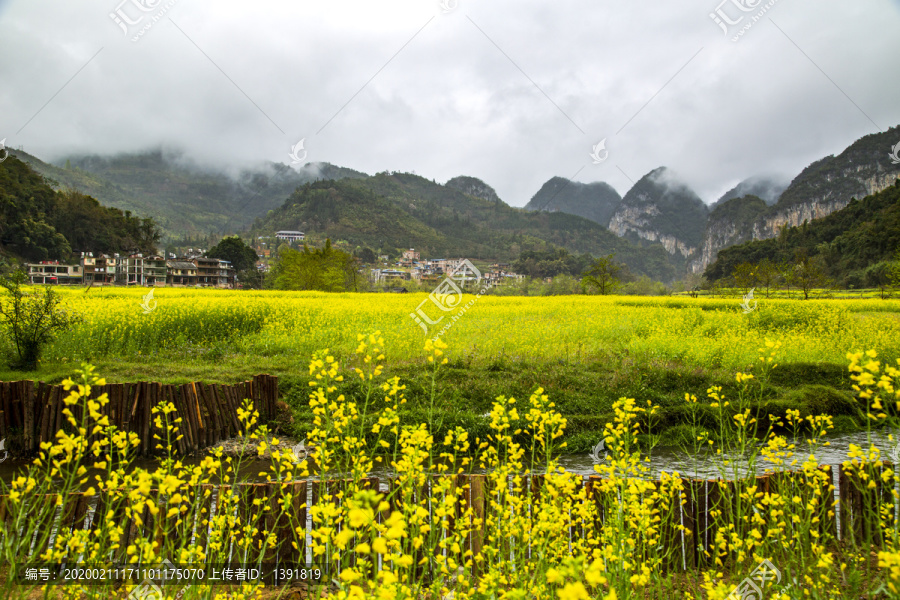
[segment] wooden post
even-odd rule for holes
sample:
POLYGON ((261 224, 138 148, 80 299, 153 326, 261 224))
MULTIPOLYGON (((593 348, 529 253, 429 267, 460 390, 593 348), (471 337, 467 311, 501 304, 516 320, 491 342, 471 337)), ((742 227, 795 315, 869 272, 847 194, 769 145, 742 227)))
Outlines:
POLYGON ((178 432, 181 437, 179 448, 179 452, 186 455, 192 450, 192 432, 189 419, 186 413, 185 400, 180 385, 171 385, 171 393, 172 403, 176 408, 176 418, 180 418, 181 422, 177 426, 178 432))
POLYGON ((51 442, 56 439, 56 435, 62 428, 65 416, 61 413, 65 407, 64 398, 67 398, 67 393, 62 386, 57 386, 56 391, 54 415, 50 417, 54 419, 55 425, 51 435, 51 442))
POLYGON ((187 385, 176 386, 176 393, 179 399, 178 412, 184 426, 186 444, 188 452, 196 448, 196 440, 195 442, 196 430, 193 421, 190 409, 190 402, 187 389, 187 385))
POLYGON ((196 383, 191 383, 189 386, 190 408, 194 417, 195 423, 198 429, 199 435, 198 444, 200 448, 206 447, 209 442, 209 436, 208 432, 209 426, 209 420, 204 421, 201 413, 200 400, 196 383))
POLYGON ((3 384, 0 382, 0 435, 1 435, 5 438, 7 428, 12 426, 7 423, 7 419, 9 414, 9 410, 3 388, 3 384))
POLYGON ((828 539, 837 540, 836 513, 836 507, 834 493, 835 490, 833 480, 834 473, 832 465, 824 465, 819 468, 826 474, 823 484, 823 499, 824 505, 821 510, 820 521, 821 534, 826 538, 826 544, 828 539))
POLYGON ((485 508, 485 495, 486 475, 468 475, 468 482, 469 487, 467 497, 467 506, 472 508, 473 512, 471 522, 470 545, 473 555, 473 570, 476 574, 480 572, 481 553, 483 549, 485 533, 484 530, 484 523, 486 515, 485 508))
POLYGON ((145 381, 142 386, 144 392, 142 400, 142 407, 143 411, 142 418, 142 447, 144 456, 148 456, 150 452, 151 442, 150 434, 152 418, 151 408, 155 404, 156 396, 156 389, 155 385, 145 381))
POLYGON ((173 422, 179 417, 178 403, 175 385, 166 385, 164 388, 165 399, 176 408, 176 412, 169 417, 173 420, 172 426, 174 427, 172 442, 173 446, 173 450, 181 454, 185 454, 185 438, 177 439, 183 435, 184 429, 183 423, 179 424, 173 422))
POLYGON ((24 415, 24 440, 26 452, 30 453, 34 448, 34 381, 25 381, 23 384, 24 399, 23 403, 24 415))
POLYGON ((209 395, 208 386, 199 382, 196 386, 196 392, 206 410, 207 415, 206 422, 208 432, 207 446, 211 446, 217 443, 220 439, 220 429, 218 415, 212 402, 209 395))
POLYGON ((48 386, 42 399, 43 407, 41 416, 40 433, 40 441, 41 443, 49 441, 50 418, 52 406, 51 401, 55 393, 55 386, 48 386))

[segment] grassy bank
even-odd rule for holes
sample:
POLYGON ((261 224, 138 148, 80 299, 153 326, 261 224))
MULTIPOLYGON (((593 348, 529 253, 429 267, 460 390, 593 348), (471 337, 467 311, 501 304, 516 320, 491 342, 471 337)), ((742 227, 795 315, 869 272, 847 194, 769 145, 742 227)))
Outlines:
MULTIPOLYGON (((462 426, 476 434, 487 429, 486 413, 497 396, 526 397, 538 387, 545 388, 569 422, 565 437, 570 451, 581 452, 596 444, 618 398, 631 397, 660 407, 650 430, 672 443, 688 436, 686 392, 705 400, 708 389, 721 385, 726 398, 734 398, 741 387, 735 380, 736 372, 756 372, 766 340, 778 341, 777 365, 753 400, 754 412, 784 415, 788 409, 833 415, 838 432, 860 427, 846 366, 846 353, 873 348, 890 361, 900 355, 900 300, 760 300, 756 310, 745 315, 738 300, 718 298, 582 296, 532 298, 484 296, 473 303, 444 334, 449 361, 438 374, 438 401, 431 407, 431 378, 423 368, 425 334, 410 316, 422 302, 434 320, 440 314, 425 294, 343 294, 256 292, 163 288, 155 291, 156 307, 148 314, 140 307, 145 290, 109 288, 98 290, 61 289, 65 307, 83 316, 83 322, 50 345, 38 372, 0 371, 0 378, 63 381, 81 361, 91 361, 109 382, 148 380, 170 383, 193 381, 232 383, 262 372, 280 376, 282 394, 295 411, 296 435, 305 435, 309 428, 307 373, 310 355, 326 348, 352 373, 358 334, 382 331, 387 370, 408 385, 408 402, 401 417, 406 422, 418 422, 427 416, 441 429, 462 426)), ((716 415, 701 407, 700 425, 714 431, 716 415)), ((357 395, 351 377, 343 392, 357 395)), ((428 333, 434 335, 453 313, 428 333)), ((476 298, 465 295, 461 307, 476 298)))

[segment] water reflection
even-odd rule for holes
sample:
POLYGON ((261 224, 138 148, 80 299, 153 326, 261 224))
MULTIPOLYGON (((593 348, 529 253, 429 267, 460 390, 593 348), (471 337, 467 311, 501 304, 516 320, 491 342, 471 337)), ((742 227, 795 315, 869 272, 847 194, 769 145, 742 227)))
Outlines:
MULTIPOLYGON (((692 456, 677 448, 669 447, 657 447, 653 451, 647 464, 649 478, 657 479, 662 471, 669 473, 679 472, 682 477, 700 479, 714 479, 722 476, 720 469, 722 457, 711 455, 692 456)), ((846 460, 850 443, 868 449, 867 431, 845 434, 835 434, 822 439, 830 444, 817 448, 814 454, 821 465, 838 465, 846 460)), ((243 459, 235 477, 236 481, 257 482, 268 481, 269 477, 259 474, 268 472, 271 465, 270 460, 253 457, 243 459)), ((559 458, 559 465, 569 472, 584 476, 596 475, 593 458, 589 452, 579 454, 565 455, 559 458)), ((884 460, 890 460, 897 447, 897 441, 890 442, 887 430, 871 432, 871 441, 880 451, 884 460)), ((31 462, 10 459, 0 464, 0 479, 8 483, 26 469, 31 462)), ((792 460, 796 461, 796 470, 810 454, 806 439, 795 441, 794 456, 786 461, 788 469, 792 460)), ((724 468, 730 479, 731 473, 745 474, 747 470, 747 461, 742 457, 728 457, 733 459, 732 464, 724 468)), ((159 461, 148 459, 135 460, 128 471, 132 472, 139 468, 154 471, 160 467, 159 461)), ((388 468, 378 468, 370 474, 384 480, 396 474, 388 468)), ((188 457, 181 460, 184 467, 198 466, 204 457, 188 457)), ((758 455, 756 473, 775 469, 758 455)), ((94 481, 93 475, 103 473, 98 470, 88 470, 89 481, 94 481)), ((307 479, 318 479, 314 465, 310 464, 311 476, 307 479)), ((533 465, 533 473, 542 471, 542 465, 533 465)), ((210 483, 220 483, 218 478, 212 478, 210 483)), ((477 473, 484 471, 476 468, 470 470, 477 473)), ((900 440, 896 432, 893 439, 900 440)), ((336 473, 330 477, 339 477, 336 473)))

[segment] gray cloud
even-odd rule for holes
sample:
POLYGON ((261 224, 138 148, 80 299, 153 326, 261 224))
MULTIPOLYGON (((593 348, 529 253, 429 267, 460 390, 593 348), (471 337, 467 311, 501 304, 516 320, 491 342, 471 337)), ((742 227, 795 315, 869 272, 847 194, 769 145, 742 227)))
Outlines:
MULTIPOLYGON (((896 77, 900 56, 900 1, 888 0, 865 2, 780 0, 735 44, 709 18, 719 0, 646 1, 459 1, 457 9, 442 15, 438 1, 403 0, 387 3, 340 0, 326 2, 142 0, 156 9, 143 14, 128 0, 121 10, 132 19, 147 14, 136 30, 166 5, 167 12, 133 43, 109 16, 121 0, 56 3, 43 0, 6 0, 0 7, 0 138, 50 160, 78 151, 104 154, 163 146, 181 149, 197 163, 226 170, 265 160, 289 163, 290 147, 304 137, 309 161, 325 161, 372 173, 385 170, 413 171, 442 182, 461 173, 484 179, 510 204, 523 206, 548 178, 557 175, 585 182, 606 180, 623 195, 634 180, 660 165, 671 167, 708 202, 742 179, 765 172, 793 175, 813 160, 839 151, 863 135, 900 123, 900 81, 896 77), (606 137, 610 159, 595 166, 588 155, 592 145, 606 137)), ((729 0, 722 10, 738 14, 729 0)))

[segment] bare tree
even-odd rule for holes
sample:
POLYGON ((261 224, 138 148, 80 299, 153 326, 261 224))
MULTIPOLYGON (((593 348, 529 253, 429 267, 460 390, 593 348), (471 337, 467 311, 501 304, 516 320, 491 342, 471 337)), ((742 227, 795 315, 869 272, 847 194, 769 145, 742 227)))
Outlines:
POLYGON ((780 277, 779 271, 777 265, 767 258, 765 258, 756 265, 756 280, 758 285, 764 289, 766 298, 769 298, 770 289, 776 286, 780 277))
POLYGON ((795 278, 797 286, 804 294, 804 299, 808 299, 812 291, 819 288, 831 287, 833 284, 827 275, 824 268, 823 261, 819 258, 812 258, 805 254, 798 254, 794 267, 795 278))
POLYGON ((609 256, 599 258, 594 262, 589 270, 585 272, 582 282, 583 287, 591 287, 597 290, 602 296, 614 292, 620 285, 620 275, 622 271, 622 267, 613 260, 615 255, 611 253, 609 256))

